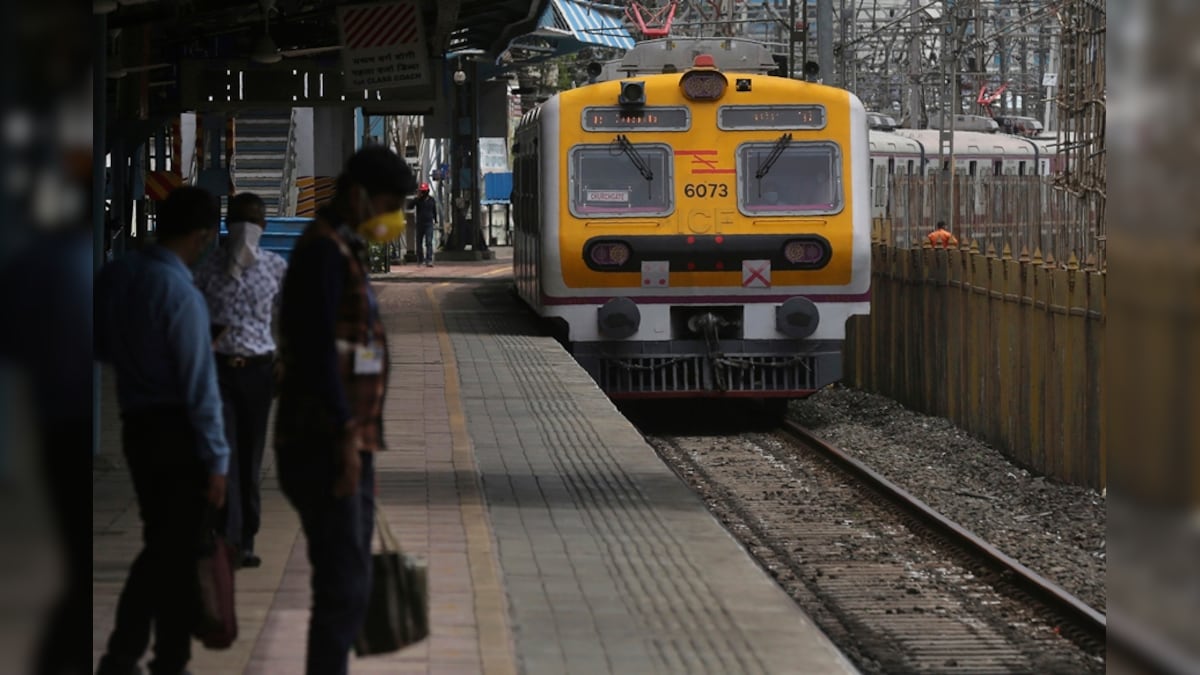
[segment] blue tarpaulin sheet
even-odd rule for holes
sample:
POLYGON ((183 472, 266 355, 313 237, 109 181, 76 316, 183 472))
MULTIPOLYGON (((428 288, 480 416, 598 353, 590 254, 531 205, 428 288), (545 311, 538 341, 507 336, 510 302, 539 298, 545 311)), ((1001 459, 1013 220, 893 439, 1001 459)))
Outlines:
POLYGON ((513 184, 512 172, 496 172, 484 174, 484 192, 483 203, 502 203, 510 201, 513 184))

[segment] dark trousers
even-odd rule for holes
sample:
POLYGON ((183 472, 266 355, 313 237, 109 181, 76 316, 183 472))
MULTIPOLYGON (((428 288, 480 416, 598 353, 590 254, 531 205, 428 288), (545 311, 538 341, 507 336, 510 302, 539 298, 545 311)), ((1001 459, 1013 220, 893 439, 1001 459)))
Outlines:
POLYGON ((334 462, 334 444, 279 447, 277 454, 277 464, 281 489, 299 514, 308 545, 308 555, 311 567, 312 609, 308 634, 306 669, 307 675, 340 675, 348 672, 349 653, 364 621, 371 585, 372 560, 370 547, 374 520, 374 466, 372 453, 361 453, 362 467, 360 486, 356 496, 336 499, 331 492, 338 472, 334 462))
POLYGON ((218 357, 218 380, 222 398, 224 425, 231 454, 227 479, 226 522, 225 535, 231 544, 246 552, 253 551, 255 537, 261 526, 261 496, 260 489, 262 461, 274 388, 273 367, 270 358, 263 358, 239 367, 230 366, 224 357, 218 357))
POLYGON ((125 416, 123 428, 124 453, 131 473, 143 526, 144 547, 133 563, 117 605, 116 622, 98 673, 128 673, 147 649, 153 624, 155 657, 150 666, 150 673, 180 673, 191 658, 191 631, 196 613, 196 567, 202 522, 205 514, 208 471, 196 453, 196 438, 185 412, 172 409, 125 416))
POLYGON ((434 255, 434 242, 433 238, 434 230, 434 226, 432 222, 427 224, 418 224, 417 231, 416 248, 417 262, 421 263, 432 262, 434 255))

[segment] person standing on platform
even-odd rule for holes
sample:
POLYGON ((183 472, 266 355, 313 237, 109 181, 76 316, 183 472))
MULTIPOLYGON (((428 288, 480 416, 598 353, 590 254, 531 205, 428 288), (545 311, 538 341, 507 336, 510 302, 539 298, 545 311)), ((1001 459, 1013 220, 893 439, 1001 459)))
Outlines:
POLYGON ((197 553, 206 511, 223 507, 230 450, 226 444, 207 308, 189 270, 216 241, 221 209, 217 198, 198 187, 179 187, 159 206, 156 244, 107 264, 97 279, 94 300, 95 354, 115 368, 124 450, 143 522, 144 548, 133 563, 116 609, 116 623, 97 671, 101 675, 134 673, 149 643, 152 624, 156 643, 150 673, 182 673, 191 657, 191 633, 197 610, 195 590, 197 553))
POLYGON ((430 196, 430 186, 426 183, 421 183, 414 204, 415 217, 417 228, 417 241, 416 246, 417 262, 429 267, 433 267, 434 249, 434 231, 437 215, 436 201, 430 196))
POLYGON ((933 248, 955 248, 960 244, 951 232, 946 229, 945 221, 938 221, 935 230, 929 233, 928 240, 933 248))
POLYGON ((261 523, 260 481, 262 460, 274 390, 274 362, 276 346, 272 332, 272 322, 287 266, 284 257, 258 247, 266 225, 265 206, 260 197, 252 193, 240 193, 230 199, 227 218, 229 235, 226 244, 202 263, 196 271, 196 281, 207 302, 212 322, 221 332, 214 344, 223 408, 226 437, 231 451, 225 530, 226 537, 240 552, 240 564, 244 567, 258 567, 262 561, 254 552, 254 542, 261 523))
POLYGON ((405 199, 415 188, 411 170, 395 153, 381 146, 368 146, 351 157, 337 182, 334 200, 320 211, 294 247, 284 283, 280 327, 282 376, 276 422, 275 443, 279 481, 287 499, 298 512, 307 540, 311 567, 312 605, 306 657, 308 675, 336 675, 347 672, 349 652, 363 624, 371 585, 371 541, 374 522, 374 452, 384 448, 382 411, 388 374, 388 351, 379 306, 369 280, 366 259, 367 242, 391 242, 403 231, 405 199))

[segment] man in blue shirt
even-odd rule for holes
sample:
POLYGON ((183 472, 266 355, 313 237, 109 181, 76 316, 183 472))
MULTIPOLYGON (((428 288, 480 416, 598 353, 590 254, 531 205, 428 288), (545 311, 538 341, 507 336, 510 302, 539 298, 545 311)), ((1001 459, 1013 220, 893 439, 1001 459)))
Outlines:
POLYGON ((155 642, 151 673, 182 673, 190 659, 191 630, 197 608, 194 591, 197 548, 204 521, 224 505, 229 454, 224 432, 208 311, 189 270, 215 242, 220 216, 220 204, 210 193, 195 187, 180 187, 158 207, 157 244, 108 264, 97 278, 95 296, 95 349, 97 358, 113 365, 123 425, 122 440, 143 523, 144 548, 133 563, 116 609, 116 625, 99 668, 99 674, 137 672, 136 665, 147 648, 153 623, 155 642))

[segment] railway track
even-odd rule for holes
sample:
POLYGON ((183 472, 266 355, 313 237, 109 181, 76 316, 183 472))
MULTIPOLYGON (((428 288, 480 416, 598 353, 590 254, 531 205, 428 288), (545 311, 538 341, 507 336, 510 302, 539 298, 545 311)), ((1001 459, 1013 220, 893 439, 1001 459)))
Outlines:
POLYGON ((1105 672, 1105 616, 949 520, 858 461, 824 443, 797 425, 787 423, 779 431, 703 437, 648 435, 649 442, 705 498, 713 512, 864 672, 993 673, 1060 673, 1105 672))

